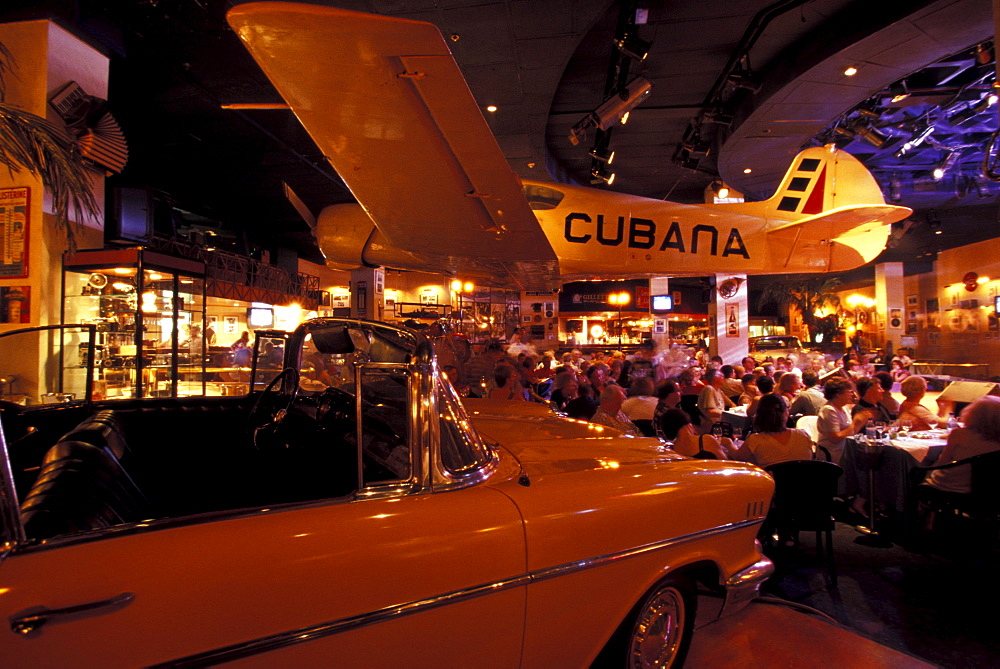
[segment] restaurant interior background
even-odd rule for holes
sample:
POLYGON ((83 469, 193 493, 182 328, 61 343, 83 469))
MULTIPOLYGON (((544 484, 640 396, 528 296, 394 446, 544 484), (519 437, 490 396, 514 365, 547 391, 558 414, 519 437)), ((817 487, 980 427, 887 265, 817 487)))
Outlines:
MULTIPOLYGON (((174 366, 189 364, 191 332, 201 332, 205 349, 222 355, 244 332, 262 328, 289 328, 309 315, 357 313, 363 303, 365 317, 424 325, 446 315, 475 342, 508 338, 518 326, 542 349, 589 343, 633 345, 653 333, 660 320, 671 337, 695 345, 710 335, 707 302, 716 277, 670 280, 671 311, 653 314, 647 282, 601 283, 590 306, 567 302, 576 287, 550 294, 532 294, 418 273, 386 270, 371 285, 346 270, 324 266, 301 211, 317 210, 317 198, 349 199, 291 115, 221 110, 219 102, 268 99, 275 95, 220 20, 223 3, 134 6, 111 14, 94 4, 13 3, 0 17, 0 35, 18 67, 5 75, 5 101, 59 122, 67 82, 74 82, 88 101, 101 103, 112 156, 94 154, 93 190, 104 217, 73 226, 79 250, 136 248, 177 259, 189 272, 172 287, 161 286, 136 262, 127 276, 114 274, 117 267, 64 261, 65 238, 53 219, 51 202, 39 179, 0 170, 0 189, 17 201, 5 200, 4 263, 0 281, 0 330, 79 319, 102 321, 109 362, 167 345, 174 366), (148 301, 134 277, 144 272, 160 305, 148 301), (144 306, 172 311, 154 318, 158 334, 148 329, 144 306), (623 291, 630 296, 624 305, 602 299, 623 291), (261 215, 264 196, 271 206, 261 215)), ((984 143, 997 127, 996 105, 988 98, 996 73, 987 2, 952 0, 926 3, 894 14, 868 15, 843 39, 864 46, 915 27, 938 26, 933 50, 900 58, 880 87, 868 80, 822 109, 840 108, 816 126, 813 141, 834 140, 866 161, 884 187, 887 199, 919 209, 910 220, 894 227, 889 247, 875 263, 844 275, 839 292, 845 346, 859 324, 874 347, 889 340, 912 349, 917 360, 989 364, 988 377, 1000 376, 1000 335, 997 318, 1000 271, 996 205, 998 186, 980 175, 984 143), (937 132, 916 147, 916 125, 936 120, 937 132), (890 269, 891 298, 878 288, 877 267, 890 269), (942 179, 929 175, 936 162, 950 162, 942 179), (908 87, 906 103, 888 94, 901 85, 908 87), (873 306, 851 302, 853 296, 868 297, 873 306)), ((649 77, 664 76, 672 83, 656 89, 666 107, 637 108, 637 129, 618 132, 620 189, 634 191, 650 188, 646 172, 658 172, 661 183, 674 183, 670 198, 699 201, 708 179, 700 154, 679 165, 664 156, 680 146, 669 130, 689 123, 690 111, 667 112, 679 94, 696 100, 709 72, 727 59, 713 56, 698 68, 701 83, 679 84, 663 67, 684 67, 670 51, 668 30, 679 28, 652 9, 649 29, 657 31, 648 62, 663 54, 649 77)), ((623 4, 596 3, 571 20, 574 47, 563 45, 568 80, 545 70, 553 94, 530 102, 531 110, 551 99, 550 123, 565 123, 571 109, 585 107, 592 96, 578 82, 603 78, 609 48, 594 46, 608 35, 623 4)), ((803 334, 801 316, 757 307, 754 298, 774 277, 749 277, 750 334, 803 334)), ((767 53, 775 56, 817 27, 819 6, 807 6, 799 16, 783 16, 767 29, 767 53)), ((759 118, 761 100, 726 89, 744 124, 714 139, 723 147, 716 170, 738 160, 734 148, 759 118)), ((573 178, 590 170, 588 153, 548 140, 542 142, 573 178)), ((453 45, 474 91, 488 91, 489 73, 476 69, 467 39, 453 45)), ((719 39, 736 43, 754 8, 742 7, 719 29, 719 39)), ((475 18, 444 12, 459 34, 481 35, 475 18)), ((859 8, 831 0, 823 4, 840 25, 859 8)), ((489 119, 505 150, 512 118, 489 119)), ((530 17, 513 18, 515 41, 523 45, 530 17)), ((756 170, 745 191, 767 182, 777 168, 756 170)), ((564 16, 555 11, 533 37, 554 31, 564 16)), ((538 51, 517 55, 519 72, 539 72, 527 62, 538 51)), ((1 375, 26 377, 25 369, 0 369, 1 375)), ((220 361, 205 355, 201 366, 214 369, 220 361)))

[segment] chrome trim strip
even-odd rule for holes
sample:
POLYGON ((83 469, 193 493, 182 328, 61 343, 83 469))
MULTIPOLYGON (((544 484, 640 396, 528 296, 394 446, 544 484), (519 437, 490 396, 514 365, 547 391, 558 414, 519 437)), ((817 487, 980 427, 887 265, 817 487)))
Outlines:
POLYGON ((232 661, 392 619, 428 610, 556 577, 600 566, 624 559, 672 547, 719 534, 723 534, 762 523, 764 518, 756 518, 732 523, 602 556, 587 558, 497 581, 360 614, 346 618, 255 639, 154 665, 151 667, 203 667, 232 661))

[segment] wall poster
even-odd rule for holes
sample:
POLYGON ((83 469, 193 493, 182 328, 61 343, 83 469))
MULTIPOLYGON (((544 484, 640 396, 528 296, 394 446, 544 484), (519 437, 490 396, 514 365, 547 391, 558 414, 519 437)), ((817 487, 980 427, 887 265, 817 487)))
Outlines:
POLYGON ((26 187, 0 189, 0 278, 26 278, 28 274, 28 219, 30 188, 26 187))
POLYGON ((30 286, 6 286, 0 288, 0 323, 13 323, 26 324, 30 322, 30 286))

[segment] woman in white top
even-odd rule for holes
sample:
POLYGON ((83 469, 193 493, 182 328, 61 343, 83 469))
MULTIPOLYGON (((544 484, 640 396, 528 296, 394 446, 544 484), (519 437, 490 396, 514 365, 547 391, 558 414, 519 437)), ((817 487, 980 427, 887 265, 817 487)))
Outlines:
POLYGON ((831 462, 839 464, 847 438, 856 434, 867 421, 874 417, 874 413, 867 410, 859 411, 852 420, 843 407, 854 402, 857 396, 850 382, 841 378, 832 378, 824 385, 824 396, 828 403, 821 408, 818 415, 817 428, 820 434, 818 445, 827 451, 831 462))
POLYGON ((787 404, 781 396, 772 394, 761 397, 754 420, 755 433, 750 434, 734 456, 735 459, 753 463, 761 467, 765 467, 781 462, 799 460, 811 460, 813 456, 813 442, 807 434, 800 430, 787 428, 788 414, 787 404))

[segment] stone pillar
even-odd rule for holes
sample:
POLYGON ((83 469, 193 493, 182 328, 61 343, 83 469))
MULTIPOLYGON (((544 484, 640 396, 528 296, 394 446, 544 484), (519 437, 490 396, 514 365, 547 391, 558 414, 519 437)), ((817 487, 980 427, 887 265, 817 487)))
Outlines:
POLYGON ((384 268, 380 267, 372 268, 365 267, 351 271, 350 289, 351 293, 351 317, 369 320, 384 321, 384 268))
POLYGON ((901 344, 901 338, 905 331, 906 311, 903 266, 903 262, 880 263, 875 266, 875 287, 876 311, 880 318, 880 322, 885 322, 885 329, 870 334, 876 334, 872 345, 887 349, 890 342, 893 351, 897 350, 901 344))
MULTIPOLYGON (((667 350, 671 343, 669 324, 670 314, 651 314, 654 321, 652 336, 657 352, 667 350), (656 322, 663 321, 665 326, 662 332, 657 332, 656 322)), ((669 281, 667 277, 656 277, 650 279, 650 295, 658 295, 669 294, 669 281)))
POLYGON ((738 364, 748 353, 749 318, 748 309, 748 289, 745 275, 728 275, 716 275, 716 282, 712 300, 709 305, 710 323, 714 323, 714 330, 710 328, 710 355, 720 355, 725 364, 738 364))

